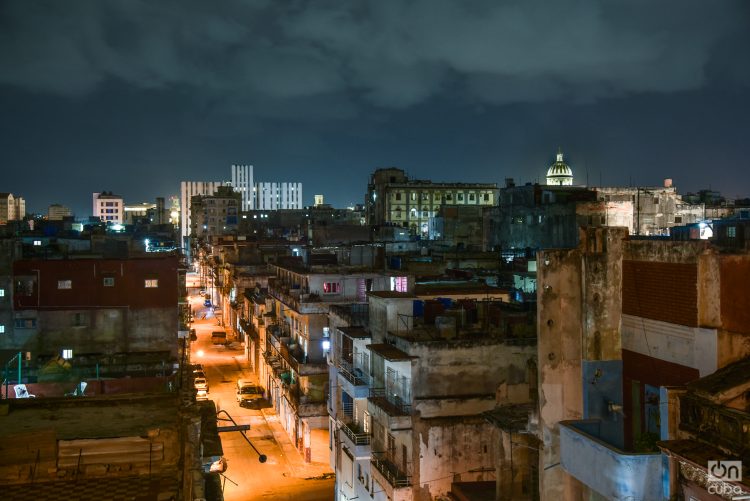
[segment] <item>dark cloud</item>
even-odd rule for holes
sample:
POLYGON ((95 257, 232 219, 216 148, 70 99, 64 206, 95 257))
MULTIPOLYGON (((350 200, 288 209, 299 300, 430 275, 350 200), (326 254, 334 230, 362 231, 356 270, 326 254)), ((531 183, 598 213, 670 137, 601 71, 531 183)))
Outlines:
POLYGON ((750 60, 746 53, 750 43, 750 3, 742 1, 664 0, 553 1, 513 0, 224 0, 216 3, 204 0, 7 0, 0 3, 0 149, 3 153, 3 190, 20 193, 36 211, 55 201, 70 204, 83 216, 90 209, 90 192, 109 188, 134 201, 176 192, 179 179, 225 179, 231 163, 255 163, 257 180, 303 181, 306 202, 319 192, 337 206, 362 201, 368 173, 380 165, 399 165, 415 176, 440 180, 501 182, 507 176, 523 181, 539 180, 558 145, 565 148, 579 181, 656 184, 671 176, 682 191, 712 186, 733 195, 750 195, 745 135, 750 126, 750 60))
MULTIPOLYGON (((378 2, 358 1, 232 1, 211 3, 198 0, 39 2, 16 1, 3 3, 0 36, 0 69, 0 83, 55 94, 78 96, 95 91, 108 78, 144 89, 168 89, 184 85, 197 93, 233 100, 236 108, 253 115, 257 100, 314 99, 348 92, 360 102, 388 108, 409 107, 441 94, 446 88, 461 90, 461 97, 492 104, 570 99, 584 101, 645 92, 667 93, 704 87, 713 47, 746 26, 746 13, 740 3, 692 1, 652 2, 647 0, 599 2, 572 0, 548 2, 522 0, 504 1, 423 0, 378 2)), ((748 72, 726 67, 744 81, 748 72)), ((339 115, 323 113, 324 119, 339 115)))

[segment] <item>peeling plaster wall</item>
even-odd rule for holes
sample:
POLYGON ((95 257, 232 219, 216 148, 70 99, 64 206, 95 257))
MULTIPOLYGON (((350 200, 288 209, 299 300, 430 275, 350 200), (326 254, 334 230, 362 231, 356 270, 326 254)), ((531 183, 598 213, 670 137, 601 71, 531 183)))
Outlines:
POLYGON ((450 490, 452 482, 465 482, 494 480, 496 459, 492 440, 494 427, 478 416, 473 419, 468 418, 454 419, 418 419, 414 421, 413 431, 418 443, 418 469, 415 476, 415 501, 430 501, 447 495, 450 490))
POLYGON ((568 499, 582 487, 560 468, 559 420, 601 418, 602 435, 617 444, 622 444, 622 420, 608 410, 609 403, 622 405, 621 323, 623 242, 627 235, 627 228, 589 228, 581 231, 579 249, 542 251, 538 255, 538 308, 540 437, 542 444, 540 455, 540 494, 542 499, 568 499))
POLYGON ((528 384, 529 380, 529 361, 535 359, 537 347, 508 345, 499 340, 490 339, 442 342, 409 342, 400 338, 392 337, 395 346, 420 360, 412 370, 412 383, 415 393, 414 398, 428 398, 438 396, 470 396, 491 395, 493 399, 500 385, 505 384, 510 386, 528 384))

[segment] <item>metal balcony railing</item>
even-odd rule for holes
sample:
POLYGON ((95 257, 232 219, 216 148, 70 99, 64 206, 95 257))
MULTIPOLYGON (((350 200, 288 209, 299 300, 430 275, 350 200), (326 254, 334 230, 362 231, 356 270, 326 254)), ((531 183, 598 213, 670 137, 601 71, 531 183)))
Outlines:
POLYGON ((411 415, 411 404, 398 395, 390 392, 387 392, 385 388, 370 388, 369 393, 369 400, 389 414, 394 416, 399 415, 411 415))
POLYGON ((338 420, 339 429, 356 445, 369 445, 371 442, 371 434, 364 431, 359 424, 353 421, 338 420))
POLYGON ((336 363, 339 372, 347 381, 356 386, 369 385, 369 376, 363 372, 360 368, 354 366, 350 363, 340 359, 336 363))
POLYGON ((373 452, 371 462, 375 468, 389 483, 393 488, 407 487, 411 485, 411 477, 404 472, 395 464, 387 453, 381 452, 373 452))

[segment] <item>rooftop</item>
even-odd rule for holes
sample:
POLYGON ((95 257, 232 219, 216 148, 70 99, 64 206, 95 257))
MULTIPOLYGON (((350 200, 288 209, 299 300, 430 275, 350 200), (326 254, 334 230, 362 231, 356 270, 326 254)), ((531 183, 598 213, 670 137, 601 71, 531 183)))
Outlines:
POLYGON ((391 361, 399 361, 410 360, 416 358, 389 344, 371 344, 366 347, 371 350, 371 351, 380 355, 385 359, 391 361))

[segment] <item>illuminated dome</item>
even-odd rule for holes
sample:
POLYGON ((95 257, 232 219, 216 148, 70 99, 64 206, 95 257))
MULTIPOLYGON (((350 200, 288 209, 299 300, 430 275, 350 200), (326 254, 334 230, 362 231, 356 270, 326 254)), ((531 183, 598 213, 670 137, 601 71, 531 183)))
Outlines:
POLYGON ((556 162, 549 167, 546 178, 548 185, 572 186, 573 182, 573 173, 571 169, 563 160, 563 155, 561 151, 558 151, 556 162))

